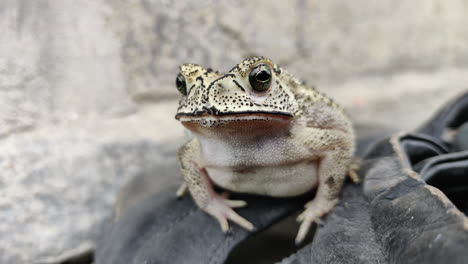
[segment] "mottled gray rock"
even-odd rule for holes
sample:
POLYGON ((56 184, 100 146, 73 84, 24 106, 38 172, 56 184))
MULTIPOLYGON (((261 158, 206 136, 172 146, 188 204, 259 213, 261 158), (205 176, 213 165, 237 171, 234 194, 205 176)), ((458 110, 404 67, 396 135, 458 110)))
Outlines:
MULTIPOLYGON (((351 2, 334 1, 225 1, 99 0, 90 2, 41 0, 33 1, 4 0, 0 2, 0 30, 2 34, 0 45, 0 136, 40 126, 51 121, 73 120, 85 116, 120 116, 134 112, 141 101, 158 100, 175 96, 177 92, 173 85, 178 66, 183 62, 194 62, 222 70, 227 70, 246 56, 256 54, 270 57, 301 78, 320 87, 328 83, 363 76, 377 76, 412 71, 429 71, 450 67, 466 67, 468 60, 464 45, 468 40, 468 18, 465 14, 466 2, 454 0, 440 2, 428 1, 393 1, 385 3, 379 1, 359 0, 351 2)), ((348 87, 333 84, 329 90, 343 90, 348 87)), ((387 93, 384 85, 371 88, 387 93)))
POLYGON ((165 175, 157 169, 169 159, 173 159, 175 150, 174 144, 166 145, 158 145, 149 141, 139 140, 124 142, 104 142, 82 137, 69 137, 58 139, 19 139, 13 138, 3 145, 0 159, 0 263, 52 263, 83 252, 92 249, 96 238, 102 233, 103 226, 112 221, 111 217, 117 194, 123 185, 137 174, 145 173, 155 175, 150 187, 157 191, 173 182, 179 182, 178 175, 165 175))
POLYGON ((386 74, 411 70, 431 70, 446 66, 467 65, 468 57, 463 49, 468 38, 468 28, 464 26, 468 21, 465 15, 466 3, 458 1, 430 2, 426 1, 394 1, 386 3, 364 0, 350 2, 334 1, 240 1, 141 1, 137 2, 119 1, 110 2, 116 12, 116 21, 121 23, 122 52, 132 93, 139 98, 157 97, 169 93, 177 93, 171 88, 178 65, 182 62, 192 62, 222 70, 228 70, 246 56, 254 54, 266 56, 283 65, 290 71, 309 82, 318 84, 364 75, 386 74))
MULTIPOLYGON (((50 113, 52 105, 51 102, 51 92, 47 80, 30 70, 23 67, 12 61, 5 61, 4 57, 0 57, 0 138, 13 133, 31 129, 35 127, 39 121, 44 118, 45 114, 50 113)), ((0 46, 2 45, 0 40, 0 46)))
POLYGON ((87 115, 92 114, 111 115, 127 113, 132 109, 132 103, 127 94, 120 55, 120 42, 108 20, 112 10, 107 6, 106 1, 79 2, 73 1, 52 1, 48 0, 26 1, 7 0, 0 2, 0 30, 2 34, 0 44, 0 130, 0 136, 23 129, 37 126, 37 123, 59 119, 76 118, 77 115, 87 115))

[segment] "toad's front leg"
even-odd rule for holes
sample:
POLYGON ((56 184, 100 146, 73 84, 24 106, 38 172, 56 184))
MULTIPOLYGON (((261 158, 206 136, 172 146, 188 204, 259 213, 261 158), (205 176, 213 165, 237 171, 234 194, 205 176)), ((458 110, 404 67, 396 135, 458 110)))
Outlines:
POLYGON ((347 134, 342 131, 334 130, 330 130, 312 129, 314 130, 307 142, 312 151, 319 153, 317 172, 318 178, 318 186, 315 198, 305 205, 305 210, 298 216, 297 220, 302 222, 295 241, 299 245, 305 237, 310 227, 313 222, 319 222, 321 217, 334 208, 338 201, 339 195, 341 191, 343 183, 347 175, 351 162, 354 145, 354 139, 352 134, 347 134))
POLYGON ((246 202, 238 200, 231 200, 227 199, 227 195, 220 195, 214 191, 213 186, 206 170, 206 169, 201 166, 199 142, 195 139, 194 139, 179 149, 178 156, 182 174, 186 185, 195 202, 199 208, 216 218, 220 225, 224 233, 229 229, 228 219, 244 228, 248 230, 252 230, 253 226, 250 222, 237 214, 232 208, 236 208, 245 206, 246 202))

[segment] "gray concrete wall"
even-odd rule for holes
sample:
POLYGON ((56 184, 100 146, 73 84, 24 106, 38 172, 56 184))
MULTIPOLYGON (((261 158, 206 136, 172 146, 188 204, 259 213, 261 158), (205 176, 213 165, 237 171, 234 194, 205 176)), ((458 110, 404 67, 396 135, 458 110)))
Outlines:
MULTIPOLYGON (((141 154, 141 146, 152 149, 152 144, 141 144, 140 139, 148 139, 155 142, 177 142, 183 135, 182 127, 173 119, 179 95, 173 84, 179 65, 188 61, 226 71, 246 57, 254 54, 269 57, 302 79, 331 95, 346 107, 356 121, 413 129, 449 98, 466 89, 468 80, 468 0, 375 1, 367 0, 345 1, 249 1, 245 0, 227 1, 98 0, 94 1, 4 0, 0 3, 0 158, 0 188, 19 188, 0 202, 0 215, 7 213, 12 217, 0 220, 0 233, 11 232, 18 223, 31 224, 38 231, 52 223, 45 221, 40 223, 29 220, 40 214, 47 214, 47 202, 41 198, 48 189, 43 187, 48 177, 29 183, 37 189, 37 195, 26 192, 26 186, 20 185, 40 168, 54 176, 50 184, 62 184, 55 197, 76 185, 64 172, 61 180, 57 171, 74 171, 74 160, 85 157, 91 172, 78 174, 79 182, 86 182, 86 177, 114 177, 115 185, 107 191, 104 184, 99 185, 104 198, 95 195, 95 186, 83 189, 80 195, 81 199, 95 199, 102 214, 80 215, 84 224, 76 226, 62 223, 65 229, 48 233, 47 241, 53 241, 65 232, 71 237, 61 248, 41 240, 40 232, 28 238, 21 232, 11 235, 0 258, 17 263, 27 263, 34 259, 54 258, 91 245, 96 234, 93 228, 109 217, 112 204, 119 189, 131 176, 104 169, 93 157, 112 160, 112 166, 131 167, 141 154), (133 150, 128 158, 117 158, 108 147, 121 149, 122 140, 133 150), (30 154, 30 166, 24 163, 12 174, 11 167, 15 160, 30 154), (54 153, 50 159, 33 151, 38 148, 44 153, 54 153), (30 199, 31 203, 15 203, 19 199, 30 199), (41 205, 29 207, 35 200, 41 205), (21 221, 14 217, 21 212, 21 221)), ((76 215, 62 221, 78 220, 76 215)))

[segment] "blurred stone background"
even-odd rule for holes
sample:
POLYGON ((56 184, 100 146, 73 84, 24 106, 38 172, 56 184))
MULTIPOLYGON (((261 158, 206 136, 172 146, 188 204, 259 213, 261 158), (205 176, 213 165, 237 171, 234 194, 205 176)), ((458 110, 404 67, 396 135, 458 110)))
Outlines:
MULTIPOLYGON (((58 263, 70 256, 92 249, 102 230, 102 225, 109 222, 117 194, 136 174, 146 170, 156 170, 154 165, 183 142, 183 128, 173 119, 179 95, 173 84, 180 63, 192 62, 223 71, 251 55, 262 55, 270 58, 308 83, 313 84, 345 106, 357 123, 372 124, 407 130, 413 129, 445 102, 468 87, 468 0, 373 1, 369 0, 343 1, 246 1, 98 0, 94 1, 2 0, 0 7, 0 263, 58 263)), ((178 175, 155 175, 155 190, 178 181, 178 175)))

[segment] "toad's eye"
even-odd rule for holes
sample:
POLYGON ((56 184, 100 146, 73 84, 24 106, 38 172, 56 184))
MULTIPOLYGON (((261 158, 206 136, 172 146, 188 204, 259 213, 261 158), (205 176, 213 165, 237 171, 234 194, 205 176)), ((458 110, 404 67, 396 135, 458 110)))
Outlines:
POLYGON ((249 74, 249 81, 253 89, 257 92, 263 92, 269 89, 269 88, 271 84, 272 76, 270 67, 266 64, 259 64, 252 69, 249 74))
POLYGON ((176 86, 180 93, 184 95, 187 95, 186 83, 185 79, 183 75, 179 73, 176 79, 176 86))

